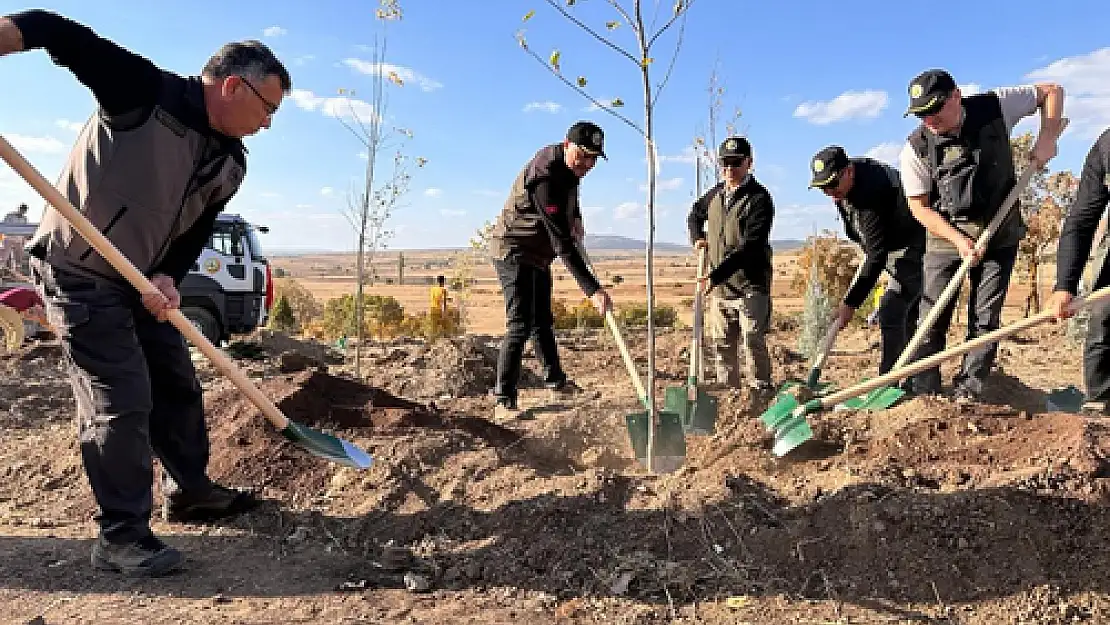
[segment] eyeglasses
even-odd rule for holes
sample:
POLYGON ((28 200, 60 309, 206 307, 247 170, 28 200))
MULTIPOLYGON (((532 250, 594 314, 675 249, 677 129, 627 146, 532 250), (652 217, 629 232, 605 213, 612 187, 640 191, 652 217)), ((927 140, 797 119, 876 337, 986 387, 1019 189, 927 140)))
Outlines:
POLYGON ((726 168, 735 167, 739 167, 743 164, 744 158, 742 157, 731 157, 727 158, 721 158, 720 163, 721 167, 726 168))
POLYGON ((269 116, 275 115, 278 110, 278 105, 272 103, 259 92, 246 78, 239 74, 239 77, 243 83, 247 85, 250 90, 263 102, 269 116))

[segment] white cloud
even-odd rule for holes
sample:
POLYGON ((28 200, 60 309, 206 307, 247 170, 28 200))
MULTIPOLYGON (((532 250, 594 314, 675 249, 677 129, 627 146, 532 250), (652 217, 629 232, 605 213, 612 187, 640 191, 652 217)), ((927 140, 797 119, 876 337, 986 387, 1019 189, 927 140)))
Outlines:
POLYGON ((314 209, 314 205, 312 204, 304 203, 300 203, 295 205, 296 210, 297 209, 304 210, 309 210, 314 209))
POLYGON ((405 83, 416 83, 422 91, 429 92, 442 88, 442 84, 417 72, 410 68, 389 63, 375 63, 355 58, 346 58, 343 63, 356 71, 368 75, 383 75, 388 77, 392 74, 398 77, 405 83))
POLYGON ((308 54, 306 55, 299 56, 293 59, 293 64, 296 66, 303 66, 314 60, 316 55, 308 54))
POLYGON ((68 145, 53 137, 49 136, 44 136, 40 137, 16 134, 8 134, 6 137, 11 144, 17 149, 23 152, 32 152, 50 154, 60 154, 68 151, 69 147, 68 145))
POLYGON ((325 197, 334 195, 334 189, 330 187, 324 186, 320 191, 320 195, 325 196, 325 197))
POLYGON ((364 161, 368 161, 369 160, 369 156, 368 152, 364 151, 359 151, 356 155, 357 158, 364 161))
POLYGON ((1025 80, 1031 82, 1051 81, 1060 83, 1065 88, 1065 114, 1070 120, 1068 131, 1087 139, 1095 139, 1110 123, 1110 46, 1082 55, 1063 58, 1025 74, 1025 80))
POLYGON ((271 37, 269 38, 278 37, 289 33, 286 29, 279 26, 272 26, 264 29, 263 33, 265 37, 271 37))
POLYGON ((899 143, 891 142, 884 142, 869 149, 864 155, 887 163, 897 167, 899 164, 899 158, 903 145, 899 143))
POLYGON ((605 209, 600 206, 581 206, 581 212, 585 215, 593 215, 601 212, 605 209))
POLYGON ((814 124, 821 125, 856 118, 875 118, 888 106, 888 97, 886 91, 870 90, 864 91, 848 91, 827 102, 813 101, 807 101, 797 106, 794 112, 795 117, 803 118, 814 124))
POLYGON ((434 198, 441 197, 443 193, 443 190, 438 188, 427 188, 424 192, 424 196, 434 198))
POLYGON ((258 197, 265 199, 279 199, 283 196, 279 193, 271 191, 263 191, 258 193, 258 197))
POLYGON ((551 101, 546 101, 542 102, 531 102, 526 104, 523 108, 523 112, 531 112, 536 111, 554 114, 561 112, 562 108, 562 105, 551 101))
POLYGON ((65 119, 59 119, 55 121, 55 125, 60 128, 74 132, 79 132, 84 126, 84 122, 78 122, 65 119))
POLYGON ((327 116, 338 118, 351 119, 356 118, 365 122, 373 119, 375 114, 373 107, 370 103, 357 99, 344 96, 338 96, 328 97, 315 95, 312 91, 300 89, 293 89, 290 93, 290 97, 296 106, 304 110, 312 112, 318 111, 327 116))
POLYGON ((636 202, 625 202, 616 206, 614 210, 614 215, 616 219, 628 219, 640 217, 644 214, 644 207, 640 204, 636 202))
MULTIPOLYGON (((674 177, 676 178, 664 179, 656 179, 656 191, 674 191, 680 189, 684 183, 684 179, 680 177, 674 177)), ((640 184, 640 190, 647 191, 647 184, 640 184)))
POLYGON ((473 191, 474 194, 484 197, 496 198, 500 198, 504 196, 505 192, 501 191, 497 191, 488 189, 478 189, 473 191))
POLYGON ((827 204, 789 204, 781 208, 776 207, 776 213, 771 236, 772 240, 793 239, 803 239, 822 229, 831 229, 835 231, 842 232, 837 222, 837 213, 831 202, 827 204))
POLYGON ((463 216, 467 214, 467 211, 460 209, 440 209, 440 214, 447 217, 452 217, 463 216))

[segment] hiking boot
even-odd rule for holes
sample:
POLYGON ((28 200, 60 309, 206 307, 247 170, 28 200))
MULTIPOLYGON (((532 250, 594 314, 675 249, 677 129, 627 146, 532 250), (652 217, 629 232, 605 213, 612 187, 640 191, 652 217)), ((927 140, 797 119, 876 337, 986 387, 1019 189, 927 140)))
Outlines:
POLYGON ((96 570, 117 572, 132 577, 157 577, 166 575, 180 568, 185 560, 181 552, 167 545, 154 535, 147 535, 132 542, 119 544, 112 544, 100 536, 96 541, 91 552, 91 563, 96 570))
POLYGON ((558 383, 549 383, 545 385, 548 390, 550 399, 553 401, 560 399, 568 399, 580 396, 588 392, 570 379, 566 379, 558 383))
POLYGON ((177 492, 166 497, 163 507, 163 520, 174 522, 213 521, 236 515, 253 509, 260 503, 253 493, 233 489, 213 483, 209 491, 199 494, 192 494, 186 491, 177 492))

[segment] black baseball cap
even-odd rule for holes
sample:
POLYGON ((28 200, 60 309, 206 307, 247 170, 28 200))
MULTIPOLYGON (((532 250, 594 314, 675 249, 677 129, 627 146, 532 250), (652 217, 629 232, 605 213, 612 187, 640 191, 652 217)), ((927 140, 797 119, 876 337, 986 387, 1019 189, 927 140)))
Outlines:
POLYGON ((811 160, 811 182, 808 188, 823 187, 831 183, 843 169, 847 167, 849 163, 848 156, 842 147, 833 145, 822 149, 815 154, 811 160))
POLYGON ((591 122, 585 121, 580 121, 571 126, 568 130, 566 137, 568 141, 577 145, 584 149, 589 154, 595 154, 607 159, 603 149, 604 139, 604 134, 601 128, 597 125, 591 122))
POLYGON ((720 145, 718 151, 718 159, 745 157, 751 156, 752 152, 750 143, 746 138, 738 136, 733 136, 725 139, 720 145))
POLYGON ((957 86, 951 74, 941 69, 931 69, 923 72, 914 78, 909 84, 908 91, 910 102, 904 117, 912 113, 918 116, 924 116, 934 114, 942 108, 950 95, 957 86))

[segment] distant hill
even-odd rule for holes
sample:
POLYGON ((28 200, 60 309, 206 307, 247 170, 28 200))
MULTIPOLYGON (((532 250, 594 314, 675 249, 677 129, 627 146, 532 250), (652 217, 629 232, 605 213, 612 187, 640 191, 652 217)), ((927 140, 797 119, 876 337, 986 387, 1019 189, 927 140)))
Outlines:
MULTIPOLYGON (((584 242, 587 250, 633 250, 640 251, 644 250, 646 245, 645 241, 629 237, 614 235, 586 235, 584 242)), ((654 245, 654 251, 676 252, 689 250, 689 246, 655 240, 654 245)))

